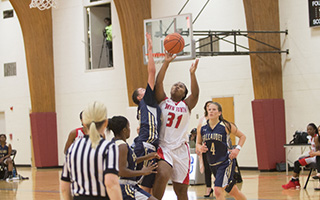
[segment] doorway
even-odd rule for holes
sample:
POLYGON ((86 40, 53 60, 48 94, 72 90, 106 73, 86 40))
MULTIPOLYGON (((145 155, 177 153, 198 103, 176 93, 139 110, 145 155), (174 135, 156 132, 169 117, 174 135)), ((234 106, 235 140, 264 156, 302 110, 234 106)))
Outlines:
POLYGON ((5 134, 6 133, 5 120, 5 113, 4 112, 0 112, 0 134, 5 134))
MULTIPOLYGON (((218 102, 222 107, 223 115, 224 119, 225 119, 230 122, 234 123, 234 98, 232 97, 221 97, 219 98, 212 98, 213 103, 214 102, 218 102)), ((236 136, 232 135, 231 136, 232 145, 234 145, 236 144, 235 137, 236 136)))

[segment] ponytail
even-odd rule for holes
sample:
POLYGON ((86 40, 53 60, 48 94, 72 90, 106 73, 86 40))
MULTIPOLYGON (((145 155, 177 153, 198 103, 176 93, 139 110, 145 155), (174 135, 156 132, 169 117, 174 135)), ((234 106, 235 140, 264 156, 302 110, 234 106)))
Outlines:
POLYGON ((99 143, 101 136, 98 130, 100 129, 105 122, 107 113, 107 110, 104 104, 98 102, 94 102, 90 104, 89 105, 85 111, 84 109, 83 116, 83 122, 88 128, 88 133, 92 144, 92 148, 96 148, 99 143))
POLYGON ((92 148, 94 148, 95 150, 96 146, 97 148, 98 142, 100 139, 100 134, 97 130, 95 122, 91 122, 91 124, 89 126, 89 133, 90 131, 89 137, 91 141, 92 145, 91 144, 92 148))

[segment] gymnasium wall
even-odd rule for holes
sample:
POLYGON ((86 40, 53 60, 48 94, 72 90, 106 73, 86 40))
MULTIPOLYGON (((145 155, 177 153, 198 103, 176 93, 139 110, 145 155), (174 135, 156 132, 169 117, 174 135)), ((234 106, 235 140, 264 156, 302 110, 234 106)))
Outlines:
MULTIPOLYGON (((131 125, 131 135, 129 144, 136 135, 137 120, 135 118, 136 107, 129 107, 120 27, 116 8, 111 1, 113 32, 114 68, 106 69, 86 70, 86 57, 85 52, 86 38, 86 17, 83 2, 75 0, 59 1, 59 7, 52 10, 53 16, 53 30, 56 102, 59 160, 59 165, 63 164, 63 148, 69 132, 73 129, 80 126, 79 113, 90 101, 97 100, 104 102, 108 108, 108 116, 119 115, 124 115, 129 118, 131 125)), ((306 1, 292 0, 279 0, 281 30, 288 29, 290 34, 281 40, 283 47, 291 49, 289 56, 282 55, 283 71, 283 86, 286 116, 287 142, 295 130, 305 130, 309 121, 320 125, 320 117, 317 111, 320 102, 319 91, 320 69, 317 61, 318 47, 320 43, 320 28, 308 28, 308 9, 306 1)), ((29 111, 31 107, 22 34, 17 17, 10 19, 2 19, 3 10, 11 7, 8 1, 0 1, 0 8, 0 94, 0 112, 5 112, 6 134, 13 133, 13 140, 9 142, 22 154, 17 153, 16 164, 31 164, 30 128, 29 111), (3 63, 17 61, 17 77, 3 77, 3 63), (12 105, 14 110, 9 110, 12 105)), ((251 103, 254 99, 249 56, 219 56, 215 57, 201 57, 197 74, 200 87, 200 98, 198 104, 192 112, 189 131, 199 123, 197 117, 203 115, 203 106, 206 101, 216 97, 234 97, 235 121, 239 129, 245 133, 247 137, 246 143, 239 155, 238 162, 242 167, 257 167, 257 162, 251 103)), ((244 10, 242 1, 234 0, 215 0, 211 1, 194 24, 194 30, 246 30, 244 10)), ((189 69, 191 61, 174 62, 169 69, 164 84, 167 94, 172 84, 178 81, 183 81, 190 88, 189 69)), ((186 1, 182 0, 171 1, 167 0, 151 0, 152 18, 176 15, 186 1)), ((192 13, 195 18, 207 0, 194 0, 189 2, 182 13, 192 13)), ((220 42, 221 48, 233 48, 220 42)))
POLYGON ((8 142, 12 144, 13 148, 18 150, 16 161, 20 164, 31 164, 30 126, 29 111, 31 109, 30 94, 29 89, 24 46, 21 29, 15 11, 13 18, 9 18, 3 19, 3 11, 9 10, 13 9, 9 1, 1 1, 0 4, 0 75, 0 112, 4 112, 5 132, 0 133, 6 133, 8 142), (16 76, 12 76, 4 77, 4 63, 11 63, 16 61, 16 76), (12 140, 10 140, 9 134, 12 134, 12 140))
POLYGON ((320 115, 318 111, 320 106, 320 84, 318 84, 320 77, 319 57, 320 33, 320 28, 309 28, 308 1, 290 0, 279 0, 280 10, 280 25, 283 30, 288 29, 289 33, 285 40, 283 38, 283 48, 290 48, 290 54, 286 56, 282 55, 284 96, 286 108, 286 117, 287 139, 288 143, 291 140, 295 130, 306 130, 307 124, 312 122, 316 124, 317 126, 320 125, 320 115))

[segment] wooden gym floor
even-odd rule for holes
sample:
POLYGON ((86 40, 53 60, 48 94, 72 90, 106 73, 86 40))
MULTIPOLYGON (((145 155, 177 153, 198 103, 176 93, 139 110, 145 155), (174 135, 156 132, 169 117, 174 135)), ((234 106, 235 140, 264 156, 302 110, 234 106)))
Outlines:
MULTIPOLYGON (((318 186, 318 182, 311 178, 306 190, 302 189, 298 190, 283 190, 281 185, 287 183, 291 176, 286 176, 284 172, 260 172, 255 170, 249 171, 242 170, 243 183, 237 185, 249 200, 264 199, 296 199, 311 200, 320 199, 320 191, 315 191, 314 188, 318 186)), ((51 200, 62 199, 59 189, 59 181, 61 169, 39 169, 24 167, 20 167, 18 170, 19 174, 25 177, 29 177, 29 180, 23 180, 10 182, 0 181, 0 200, 51 200)), ((214 197, 206 198, 202 197, 205 191, 205 185, 189 186, 189 200, 206 199, 215 199, 214 197)), ((163 199, 168 200, 175 200, 176 198, 174 194, 172 186, 168 185, 163 199)), ((307 177, 308 171, 304 171, 300 178, 300 182, 303 187, 307 177)), ((227 199, 233 199, 233 198, 227 195, 227 199)))

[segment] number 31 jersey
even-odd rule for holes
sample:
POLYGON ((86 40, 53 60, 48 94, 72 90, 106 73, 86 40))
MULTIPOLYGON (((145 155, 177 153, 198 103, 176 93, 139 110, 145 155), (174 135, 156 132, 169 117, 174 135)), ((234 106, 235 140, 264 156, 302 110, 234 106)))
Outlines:
POLYGON ((162 122, 160 132, 160 145, 167 148, 171 149, 175 149, 179 147, 184 143, 188 142, 188 125, 190 117, 190 113, 187 104, 183 101, 175 102, 167 97, 159 105, 161 109, 162 113, 162 122))

